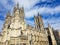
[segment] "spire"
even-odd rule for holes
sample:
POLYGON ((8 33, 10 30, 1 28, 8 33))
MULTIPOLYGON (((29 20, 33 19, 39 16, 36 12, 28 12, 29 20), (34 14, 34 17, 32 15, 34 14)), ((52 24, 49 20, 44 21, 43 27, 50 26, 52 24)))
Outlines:
POLYGON ((14 8, 14 13, 16 10, 16 5, 14 8))
POLYGON ((50 27, 50 24, 48 22, 48 27, 50 27))
POLYGON ((24 11, 24 7, 22 6, 19 10, 20 16, 22 20, 24 19, 25 15, 24 11))
POLYGON ((34 14, 34 19, 36 19, 36 16, 34 14))
POLYGON ((38 12, 38 17, 42 18, 42 17, 38 12))
POLYGON ((48 28, 51 29, 52 29, 51 25, 48 23, 48 28))
POLYGON ((39 12, 38 15, 39 16, 40 16, 39 12))
POLYGON ((48 22, 48 27, 51 27, 49 23, 48 22))
POLYGON ((38 12, 38 17, 37 15, 38 19, 38 23, 40 30, 44 30, 43 19, 42 21, 42 17, 38 12))
POLYGON ((24 12, 24 8, 23 5, 20 9, 19 7, 19 11, 20 11, 24 12))
POLYGON ((24 12, 24 7, 22 5, 22 9, 24 12))
POLYGON ((7 28, 10 23, 11 18, 10 13, 10 11, 8 11, 6 17, 3 29, 1 30, 7 31, 4 29, 8 29, 7 28))
POLYGON ((38 23, 38 17, 34 15, 34 17, 35 27, 36 29, 39 28, 38 23))
POLYGON ((23 8, 19 8, 19 4, 18 2, 14 8, 14 12, 13 17, 15 17, 15 19, 20 19, 18 20, 23 19, 24 19, 24 8, 22 7, 23 8), (17 12, 17 13, 16 14, 16 12, 17 12), (16 18, 17 17, 19 18, 16 18))
POLYGON ((14 13, 18 8, 19 10, 19 3, 17 3, 14 8, 14 13))
POLYGON ((6 18, 10 17, 10 10, 7 14, 6 18))
POLYGON ((17 3, 17 7, 19 10, 19 3, 17 3))
POLYGON ((39 20, 41 20, 42 22, 42 17, 38 12, 38 16, 39 20))
POLYGON ((35 25, 37 25, 36 20, 37 19, 35 15, 34 14, 34 19, 35 25))

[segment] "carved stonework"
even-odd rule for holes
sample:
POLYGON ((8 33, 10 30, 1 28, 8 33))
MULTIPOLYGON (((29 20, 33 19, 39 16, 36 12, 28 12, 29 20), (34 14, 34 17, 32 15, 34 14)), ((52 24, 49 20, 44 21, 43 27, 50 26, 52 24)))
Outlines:
POLYGON ((45 29, 43 23, 43 21, 41 15, 40 16, 38 12, 38 16, 34 16, 35 26, 36 27, 31 26, 26 24, 24 18, 24 8, 22 7, 23 8, 19 8, 19 4, 16 4, 18 5, 14 7, 14 13, 13 13, 11 17, 10 14, 11 13, 8 13, 3 27, 2 31, 0 35, 0 45, 49 45, 49 39, 48 41, 49 37, 48 39, 49 33, 46 33, 49 31, 50 32, 50 36, 52 41, 52 45, 55 45, 56 43, 56 41, 53 33, 51 28, 49 26, 49 29, 45 29))

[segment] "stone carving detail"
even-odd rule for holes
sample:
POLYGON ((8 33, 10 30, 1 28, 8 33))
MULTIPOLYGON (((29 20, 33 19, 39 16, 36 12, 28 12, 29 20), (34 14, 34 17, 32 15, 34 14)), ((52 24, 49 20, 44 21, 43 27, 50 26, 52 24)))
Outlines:
POLYGON ((29 25, 28 26, 25 22, 24 15, 24 8, 22 7, 23 8, 19 8, 19 4, 16 4, 18 5, 14 7, 14 12, 11 17, 10 13, 8 13, 6 19, 1 33, 0 34, 0 45, 50 45, 49 40, 50 42, 49 37, 50 36, 51 37, 51 41, 52 45, 57 45, 54 35, 52 30, 54 29, 51 29, 50 25, 47 30, 46 28, 45 30, 43 23, 42 17, 38 12, 38 16, 34 16, 35 27, 33 27, 29 25), (48 32, 49 32, 49 33, 48 34, 48 32))

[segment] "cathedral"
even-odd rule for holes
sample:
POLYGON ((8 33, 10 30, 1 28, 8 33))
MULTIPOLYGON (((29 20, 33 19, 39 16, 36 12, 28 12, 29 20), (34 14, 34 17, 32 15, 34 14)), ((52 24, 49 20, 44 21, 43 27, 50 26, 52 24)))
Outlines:
POLYGON ((7 14, 4 25, 3 24, 2 32, 0 34, 0 45, 57 45, 57 42, 53 32, 53 28, 48 24, 48 27, 46 28, 44 28, 44 26, 42 17, 38 12, 37 16, 34 16, 35 27, 32 26, 25 23, 25 21, 24 16, 25 18, 24 14, 25 16, 24 12, 24 8, 22 7, 23 8, 19 8, 19 4, 18 4, 14 7, 13 12, 12 16, 10 13, 7 13, 7 14))

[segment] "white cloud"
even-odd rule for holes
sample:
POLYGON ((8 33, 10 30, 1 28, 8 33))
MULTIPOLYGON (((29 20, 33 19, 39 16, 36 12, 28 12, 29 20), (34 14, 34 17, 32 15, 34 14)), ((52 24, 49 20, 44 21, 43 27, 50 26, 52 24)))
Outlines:
POLYGON ((25 9, 30 9, 30 8, 34 6, 32 5, 34 5, 40 1, 41 0, 13 0, 15 4, 18 2, 21 8, 21 6, 24 6, 25 9))
POLYGON ((25 17, 28 18, 34 17, 34 15, 37 15, 38 11, 38 9, 33 9, 27 12, 25 12, 25 17))
MULTIPOLYGON (((38 6, 33 8, 32 8, 35 4, 39 2, 41 0, 11 0, 16 4, 18 2, 21 8, 22 4, 23 5, 25 9, 25 17, 28 18, 34 17, 35 14, 36 16, 38 12, 41 14, 48 13, 52 15, 52 14, 60 12, 60 6, 54 7, 56 8, 43 7, 38 8, 38 6), (27 10, 27 11, 26 12, 26 10, 27 10)), ((56 23, 52 25, 53 27, 57 29, 58 28, 60 27, 59 25, 60 23, 58 23, 60 19, 58 19, 52 18, 54 19, 50 19, 44 20, 44 23, 47 23, 48 20, 50 23, 56 23), (56 28, 56 26, 57 26, 57 27, 56 28)), ((11 9, 12 11, 12 6, 8 4, 8 1, 6 0, 0 0, 0 3, 3 4, 4 7, 9 10, 11 9)), ((31 23, 31 25, 34 25, 34 22, 29 20, 28 19, 26 23, 30 23, 29 24, 31 23)), ((0 25, 4 24, 2 22, 4 21, 0 21, 0 25)), ((42 0, 43 2, 47 0, 42 0)), ((1 28, 2 28, 2 27, 1 26, 1 28)))
MULTIPOLYGON (((0 5, 1 3, 3 7, 7 10, 10 10, 14 7, 8 3, 8 0, 0 0, 0 5)), ((3 10, 3 9, 2 8, 2 10, 3 10)))
POLYGON ((48 22, 54 29, 59 29, 60 31, 60 17, 58 18, 53 18, 43 19, 44 25, 46 28, 48 26, 48 22))
MULTIPOLYGON (((40 7, 40 8, 37 6, 33 8, 32 8, 35 4, 39 2, 39 0, 14 0, 15 5, 18 1, 21 7, 23 5, 25 9, 25 17, 27 18, 31 18, 35 16, 33 15, 37 15, 38 12, 41 14, 47 13, 52 15, 56 13, 60 12, 60 5, 54 8, 44 7, 40 7), (26 12, 26 10, 27 10, 27 11, 26 12)), ((60 29, 59 26, 60 28, 59 24, 60 24, 59 22, 60 18, 50 18, 52 19, 48 18, 47 20, 43 20, 46 27, 48 21, 52 26, 52 27, 56 29, 60 29)), ((28 20, 25 22, 31 25, 34 25, 34 22, 30 20, 28 20)), ((47 0, 42 0, 43 2, 47 0)))
POLYGON ((60 30, 60 23, 56 23, 56 24, 51 25, 54 29, 59 30, 60 30))
MULTIPOLYGON (((23 5, 25 9, 26 10, 27 10, 29 11, 26 11, 24 12, 26 12, 26 16, 30 17, 32 16, 33 18, 34 14, 37 14, 38 12, 43 13, 49 13, 53 14, 55 12, 60 12, 60 6, 58 6, 54 8, 42 7, 41 6, 38 10, 38 7, 36 7, 33 9, 31 9, 34 5, 39 2, 41 1, 45 2, 43 1, 47 1, 45 0, 12 0, 12 3, 13 1, 16 5, 17 1, 21 7, 23 5), (29 10, 28 9, 29 9, 31 10, 29 10), (28 15, 29 15, 30 16, 28 16, 28 15)), ((8 0, 0 0, 0 3, 7 9, 11 9, 12 11, 12 6, 8 4, 8 0)), ((50 0, 48 0, 48 1, 52 1, 50 0)))
POLYGON ((54 11, 55 9, 55 13, 58 12, 60 12, 60 6, 56 6, 58 7, 55 7, 54 11))
POLYGON ((25 15, 27 18, 30 18, 34 16, 35 14, 36 16, 39 11, 40 14, 44 14, 45 13, 53 15, 55 13, 56 13, 60 12, 60 6, 58 6, 54 8, 42 7, 38 8, 38 7, 35 8, 25 12, 25 15), (28 16, 29 17, 27 17, 27 16, 28 16))

